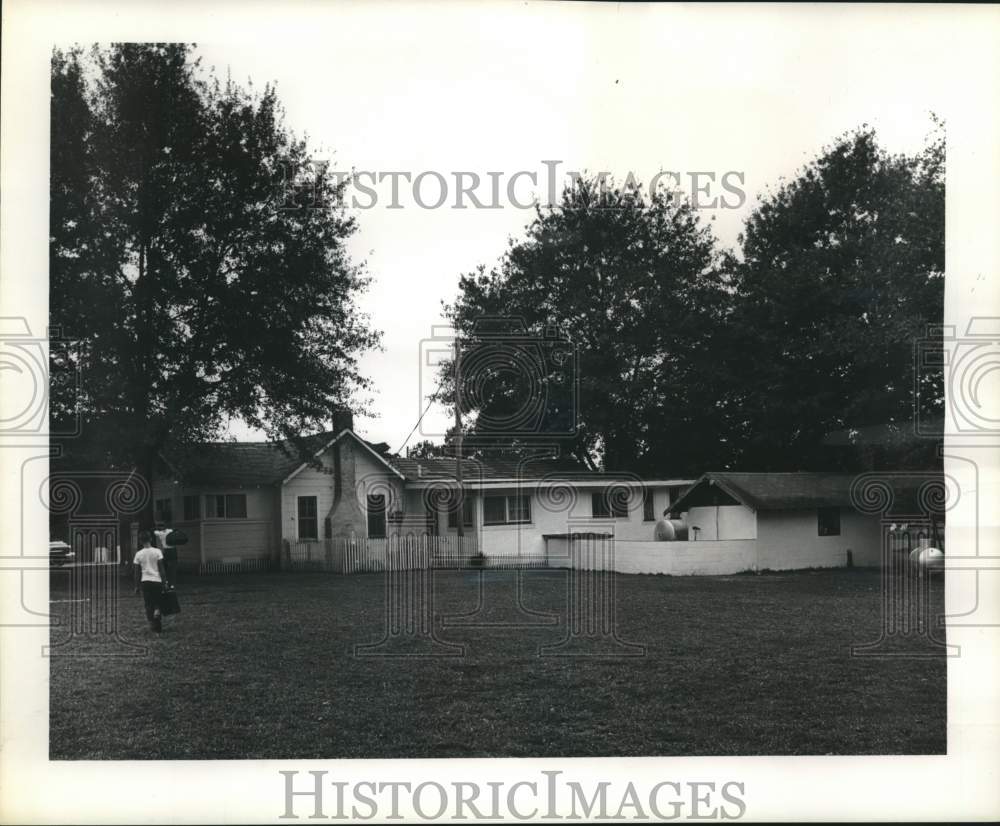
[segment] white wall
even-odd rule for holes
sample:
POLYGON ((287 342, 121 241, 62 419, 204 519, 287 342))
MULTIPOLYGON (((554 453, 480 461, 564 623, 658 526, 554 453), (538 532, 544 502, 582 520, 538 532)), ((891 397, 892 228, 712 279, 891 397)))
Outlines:
POLYGON ((207 561, 234 558, 264 558, 276 555, 278 550, 277 533, 279 504, 277 490, 272 486, 241 487, 237 486, 209 487, 185 487, 170 480, 157 480, 153 486, 153 499, 171 498, 174 519, 172 525, 188 534, 189 543, 178 548, 178 563, 188 569, 207 561), (246 498, 247 515, 245 519, 205 518, 206 509, 205 496, 243 493, 246 498), (184 521, 183 496, 200 496, 200 519, 184 521))
POLYGON ((210 520, 203 523, 202 533, 205 562, 225 560, 238 560, 276 558, 278 548, 274 528, 274 521, 244 519, 224 520, 210 520))
POLYGON ((752 539, 757 536, 757 523, 755 511, 743 505, 726 505, 724 506, 707 506, 693 507, 684 514, 684 520, 689 530, 689 539, 694 539, 693 527, 698 527, 697 540, 725 540, 752 539))
POLYGON ((154 500, 165 498, 171 498, 174 523, 184 522, 183 497, 196 495, 201 497, 200 517, 204 520, 206 511, 205 496, 210 495, 242 494, 246 495, 247 519, 252 520, 275 519, 278 511, 273 486, 242 487, 238 486, 210 487, 186 487, 169 480, 159 480, 153 485, 152 494, 154 500))
MULTIPOLYGON (((755 540, 680 542, 661 542, 645 540, 615 540, 609 568, 619 573, 642 574, 692 575, 720 575, 740 573, 754 568, 756 555, 755 540)), ((566 540, 549 540, 548 562, 551 567, 573 567, 607 570, 607 556, 612 544, 598 540, 577 540, 574 552, 570 555, 566 540)))
POLYGON ((387 497, 387 513, 404 507, 402 485, 401 480, 366 450, 347 436, 340 442, 343 485, 342 499, 335 513, 331 515, 335 491, 334 485, 332 449, 320 457, 323 469, 307 467, 281 487, 281 538, 291 541, 298 541, 297 511, 299 496, 317 496, 318 537, 323 538, 324 521, 329 515, 333 520, 333 530, 336 537, 352 533, 360 537, 367 537, 367 494, 381 494, 387 497))
POLYGON ((852 551, 854 566, 877 566, 881 564, 881 532, 879 518, 860 514, 850 509, 841 508, 841 532, 839 536, 818 536, 817 510, 761 511, 758 516, 759 567, 763 569, 780 570, 815 567, 834 567, 846 565, 848 548, 852 551))
MULTIPOLYGON (((857 566, 877 566, 881 564, 881 530, 878 518, 859 514, 849 509, 841 509, 841 531, 839 536, 819 536, 816 509, 787 511, 761 511, 756 515, 757 539, 706 540, 675 542, 637 541, 619 538, 614 541, 613 570, 622 573, 689 575, 711 575, 732 574, 750 570, 790 570, 817 567, 839 567, 847 565, 847 549, 852 550, 853 564, 857 566)), ((571 561, 566 540, 548 540, 548 561, 552 567, 566 567, 594 558, 595 554, 576 554, 571 561)), ((740 516, 728 524, 746 527, 740 516)))
POLYGON ((317 506, 318 532, 322 538, 323 524, 332 504, 334 495, 333 476, 308 466, 292 479, 281 487, 281 538, 293 541, 298 540, 297 521, 297 500, 299 496, 317 496, 317 506))
MULTIPOLYGON (((573 494, 566 502, 555 501, 543 492, 527 491, 531 496, 531 523, 522 525, 486 526, 482 524, 483 505, 481 497, 477 496, 476 524, 480 527, 480 548, 485 555, 514 555, 545 556, 544 534, 579 533, 608 533, 625 540, 653 540, 656 521, 643 521, 642 490, 636 487, 630 499, 628 516, 623 518, 593 517, 592 493, 601 491, 600 487, 572 487, 573 494)), ((665 487, 653 487, 654 517, 658 518, 669 505, 669 490, 665 487)), ((482 495, 517 494, 517 489, 489 490, 482 495)))
POLYGON ((480 552, 487 556, 540 556, 544 554, 544 543, 541 536, 546 533, 558 533, 566 531, 567 513, 546 508, 542 506, 535 492, 514 488, 484 491, 482 497, 477 497, 476 522, 478 527, 480 552), (522 495, 528 493, 531 497, 531 523, 515 525, 483 525, 483 498, 487 496, 502 495, 522 495))

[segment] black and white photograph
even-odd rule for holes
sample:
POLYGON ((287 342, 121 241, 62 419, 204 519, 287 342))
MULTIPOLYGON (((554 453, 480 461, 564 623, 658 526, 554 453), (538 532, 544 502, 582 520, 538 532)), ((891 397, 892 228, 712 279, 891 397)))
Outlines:
POLYGON ((998 738, 1000 411, 1000 204, 1000 10, 976 5, 515 3, 28 3, 4 4, 0 317, 0 437, 3 495, 0 817, 8 823, 357 821, 994 820, 1000 813, 998 738))

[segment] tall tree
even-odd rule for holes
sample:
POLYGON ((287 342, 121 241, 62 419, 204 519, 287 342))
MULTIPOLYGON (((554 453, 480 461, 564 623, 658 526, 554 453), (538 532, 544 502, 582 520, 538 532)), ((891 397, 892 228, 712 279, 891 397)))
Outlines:
MULTIPOLYGON (((497 267, 463 276, 458 299, 445 310, 463 340, 461 367, 463 405, 470 409, 469 434, 482 436, 494 431, 497 422, 516 418, 518 407, 529 407, 534 395, 544 393, 558 402, 548 414, 558 421, 539 421, 540 432, 567 433, 574 412, 578 431, 561 440, 565 448, 585 460, 612 470, 625 467, 653 472, 685 472, 708 463, 719 449, 711 425, 715 400, 708 397, 707 348, 726 297, 716 271, 716 254, 712 235, 687 203, 676 203, 664 192, 650 198, 637 185, 605 186, 599 178, 581 178, 564 191, 558 208, 538 212, 522 240, 513 241, 497 267), (504 346, 504 335, 482 344, 482 328, 499 317, 523 321, 524 331, 511 330, 512 341, 526 333, 544 341, 548 331, 557 330, 568 336, 579 357, 576 375, 567 375, 567 365, 542 354, 536 368, 504 346), (575 399, 558 380, 578 381, 579 393, 575 399)), ((443 366, 441 399, 453 398, 452 365, 443 366)), ((520 424, 513 431, 523 434, 535 426, 520 424)))
POLYGON ((935 444, 912 439, 917 382, 921 383, 922 414, 934 413, 944 395, 941 374, 914 373, 914 345, 943 315, 944 267, 944 140, 940 123, 923 151, 912 157, 890 154, 879 146, 873 129, 864 128, 839 138, 794 178, 767 195, 746 223, 741 242, 742 259, 731 259, 734 307, 718 367, 729 420, 725 430, 736 450, 732 461, 745 470, 824 468, 838 461, 848 468, 897 465, 901 462, 924 463, 933 458, 935 444), (843 445, 839 453, 831 448, 831 442, 843 445))
POLYGON ((159 451, 172 442, 186 443, 217 434, 227 418, 234 415, 276 436, 292 436, 322 426, 357 402, 357 393, 369 385, 358 369, 358 356, 379 340, 354 302, 368 284, 364 271, 350 260, 344 244, 356 227, 340 201, 341 190, 310 157, 306 143, 287 132, 275 90, 268 85, 259 95, 204 75, 188 44, 117 44, 90 54, 54 52, 52 63, 52 148, 50 274, 50 318, 76 346, 72 364, 82 374, 82 398, 71 400, 53 383, 52 416, 70 416, 74 403, 85 424, 84 441, 115 461, 135 463, 148 477, 159 451))

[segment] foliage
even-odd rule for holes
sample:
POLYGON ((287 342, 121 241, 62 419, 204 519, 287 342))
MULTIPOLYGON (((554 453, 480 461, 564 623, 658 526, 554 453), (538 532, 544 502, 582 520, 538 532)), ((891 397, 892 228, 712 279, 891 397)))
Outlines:
MULTIPOLYGON (((934 463, 939 440, 917 440, 913 425, 916 404, 922 416, 940 417, 943 394, 942 373, 914 372, 914 346, 943 315, 944 251, 944 143, 942 123, 924 149, 914 157, 886 153, 869 127, 840 137, 792 179, 766 195, 747 220, 738 253, 717 254, 714 239, 688 205, 645 196, 632 186, 602 191, 599 179, 583 179, 564 193, 560 209, 538 214, 521 239, 513 240, 498 266, 462 277, 458 299, 445 310, 470 349, 477 323, 498 316, 518 316, 535 336, 551 326, 566 331, 579 350, 578 433, 563 446, 610 469, 623 466, 645 473, 696 474, 709 469, 781 470, 885 467, 934 463)), ((529 382, 501 359, 484 390, 462 394, 470 436, 483 437, 482 416, 500 418, 531 393, 529 382)), ((443 366, 441 399, 453 399, 452 365, 443 366)), ((559 372, 551 369, 537 384, 549 391, 559 372)))
MULTIPOLYGON (((495 358, 493 381, 480 381, 475 392, 463 392, 463 400, 475 408, 470 434, 483 434, 483 418, 502 419, 537 392, 548 392, 557 399, 549 421, 542 421, 538 431, 556 433, 566 449, 587 460, 601 459, 605 467, 654 465, 667 434, 683 431, 701 385, 693 379, 703 365, 714 319, 725 299, 715 268, 717 258, 711 234, 687 203, 675 203, 662 192, 651 199, 633 184, 603 189, 599 178, 582 177, 564 191, 558 209, 538 211, 523 240, 513 241, 497 267, 463 276, 458 299, 445 311, 463 339, 462 385, 482 379, 468 367, 482 323, 497 318, 516 319, 528 335, 543 338, 560 329, 569 335, 578 358, 578 369, 567 380, 579 382, 576 397, 555 385, 566 378, 566 366, 544 357, 536 379, 541 391, 526 386, 533 378, 513 359, 495 358), (574 413, 578 431, 564 439, 572 419, 574 413)), ((696 454, 704 461, 712 456, 711 439, 685 445, 693 463, 696 454)), ((442 367, 442 398, 451 398, 454 383, 451 364, 442 367)))
POLYGON ((53 382, 53 419, 71 416, 75 404, 85 422, 85 443, 114 462, 136 462, 148 471, 152 458, 168 442, 188 443, 217 435, 229 417, 237 417, 276 436, 293 436, 324 425, 339 412, 357 405, 357 393, 369 385, 358 371, 357 355, 377 344, 377 336, 353 304, 368 282, 363 270, 349 260, 344 244, 357 227, 339 202, 340 188, 311 163, 307 145, 286 130, 274 87, 259 93, 207 77, 185 44, 114 44, 110 48, 53 53, 50 245, 50 321, 75 343, 76 357, 53 366, 54 375, 80 370, 83 396, 75 400, 58 380, 53 382), (288 186, 309 179, 312 188, 288 186))
POLYGON ((730 258, 734 296, 732 316, 724 332, 727 358, 719 364, 736 464, 745 470, 823 468, 837 461, 852 467, 933 460, 935 442, 914 445, 913 428, 916 382, 922 382, 922 415, 940 415, 943 386, 941 374, 914 374, 914 343, 927 333, 927 325, 942 323, 944 286, 944 138, 940 126, 925 150, 915 157, 889 154, 879 147, 874 131, 867 127, 839 138, 793 180, 767 195, 749 219, 740 240, 742 259, 730 258), (838 455, 829 446, 838 442, 843 445, 838 455))

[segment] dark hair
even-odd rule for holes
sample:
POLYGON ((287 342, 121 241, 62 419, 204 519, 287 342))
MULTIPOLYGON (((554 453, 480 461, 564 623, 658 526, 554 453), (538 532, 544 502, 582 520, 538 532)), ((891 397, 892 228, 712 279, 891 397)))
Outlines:
POLYGON ((141 531, 138 538, 140 543, 151 543, 151 534, 147 531, 141 531))

